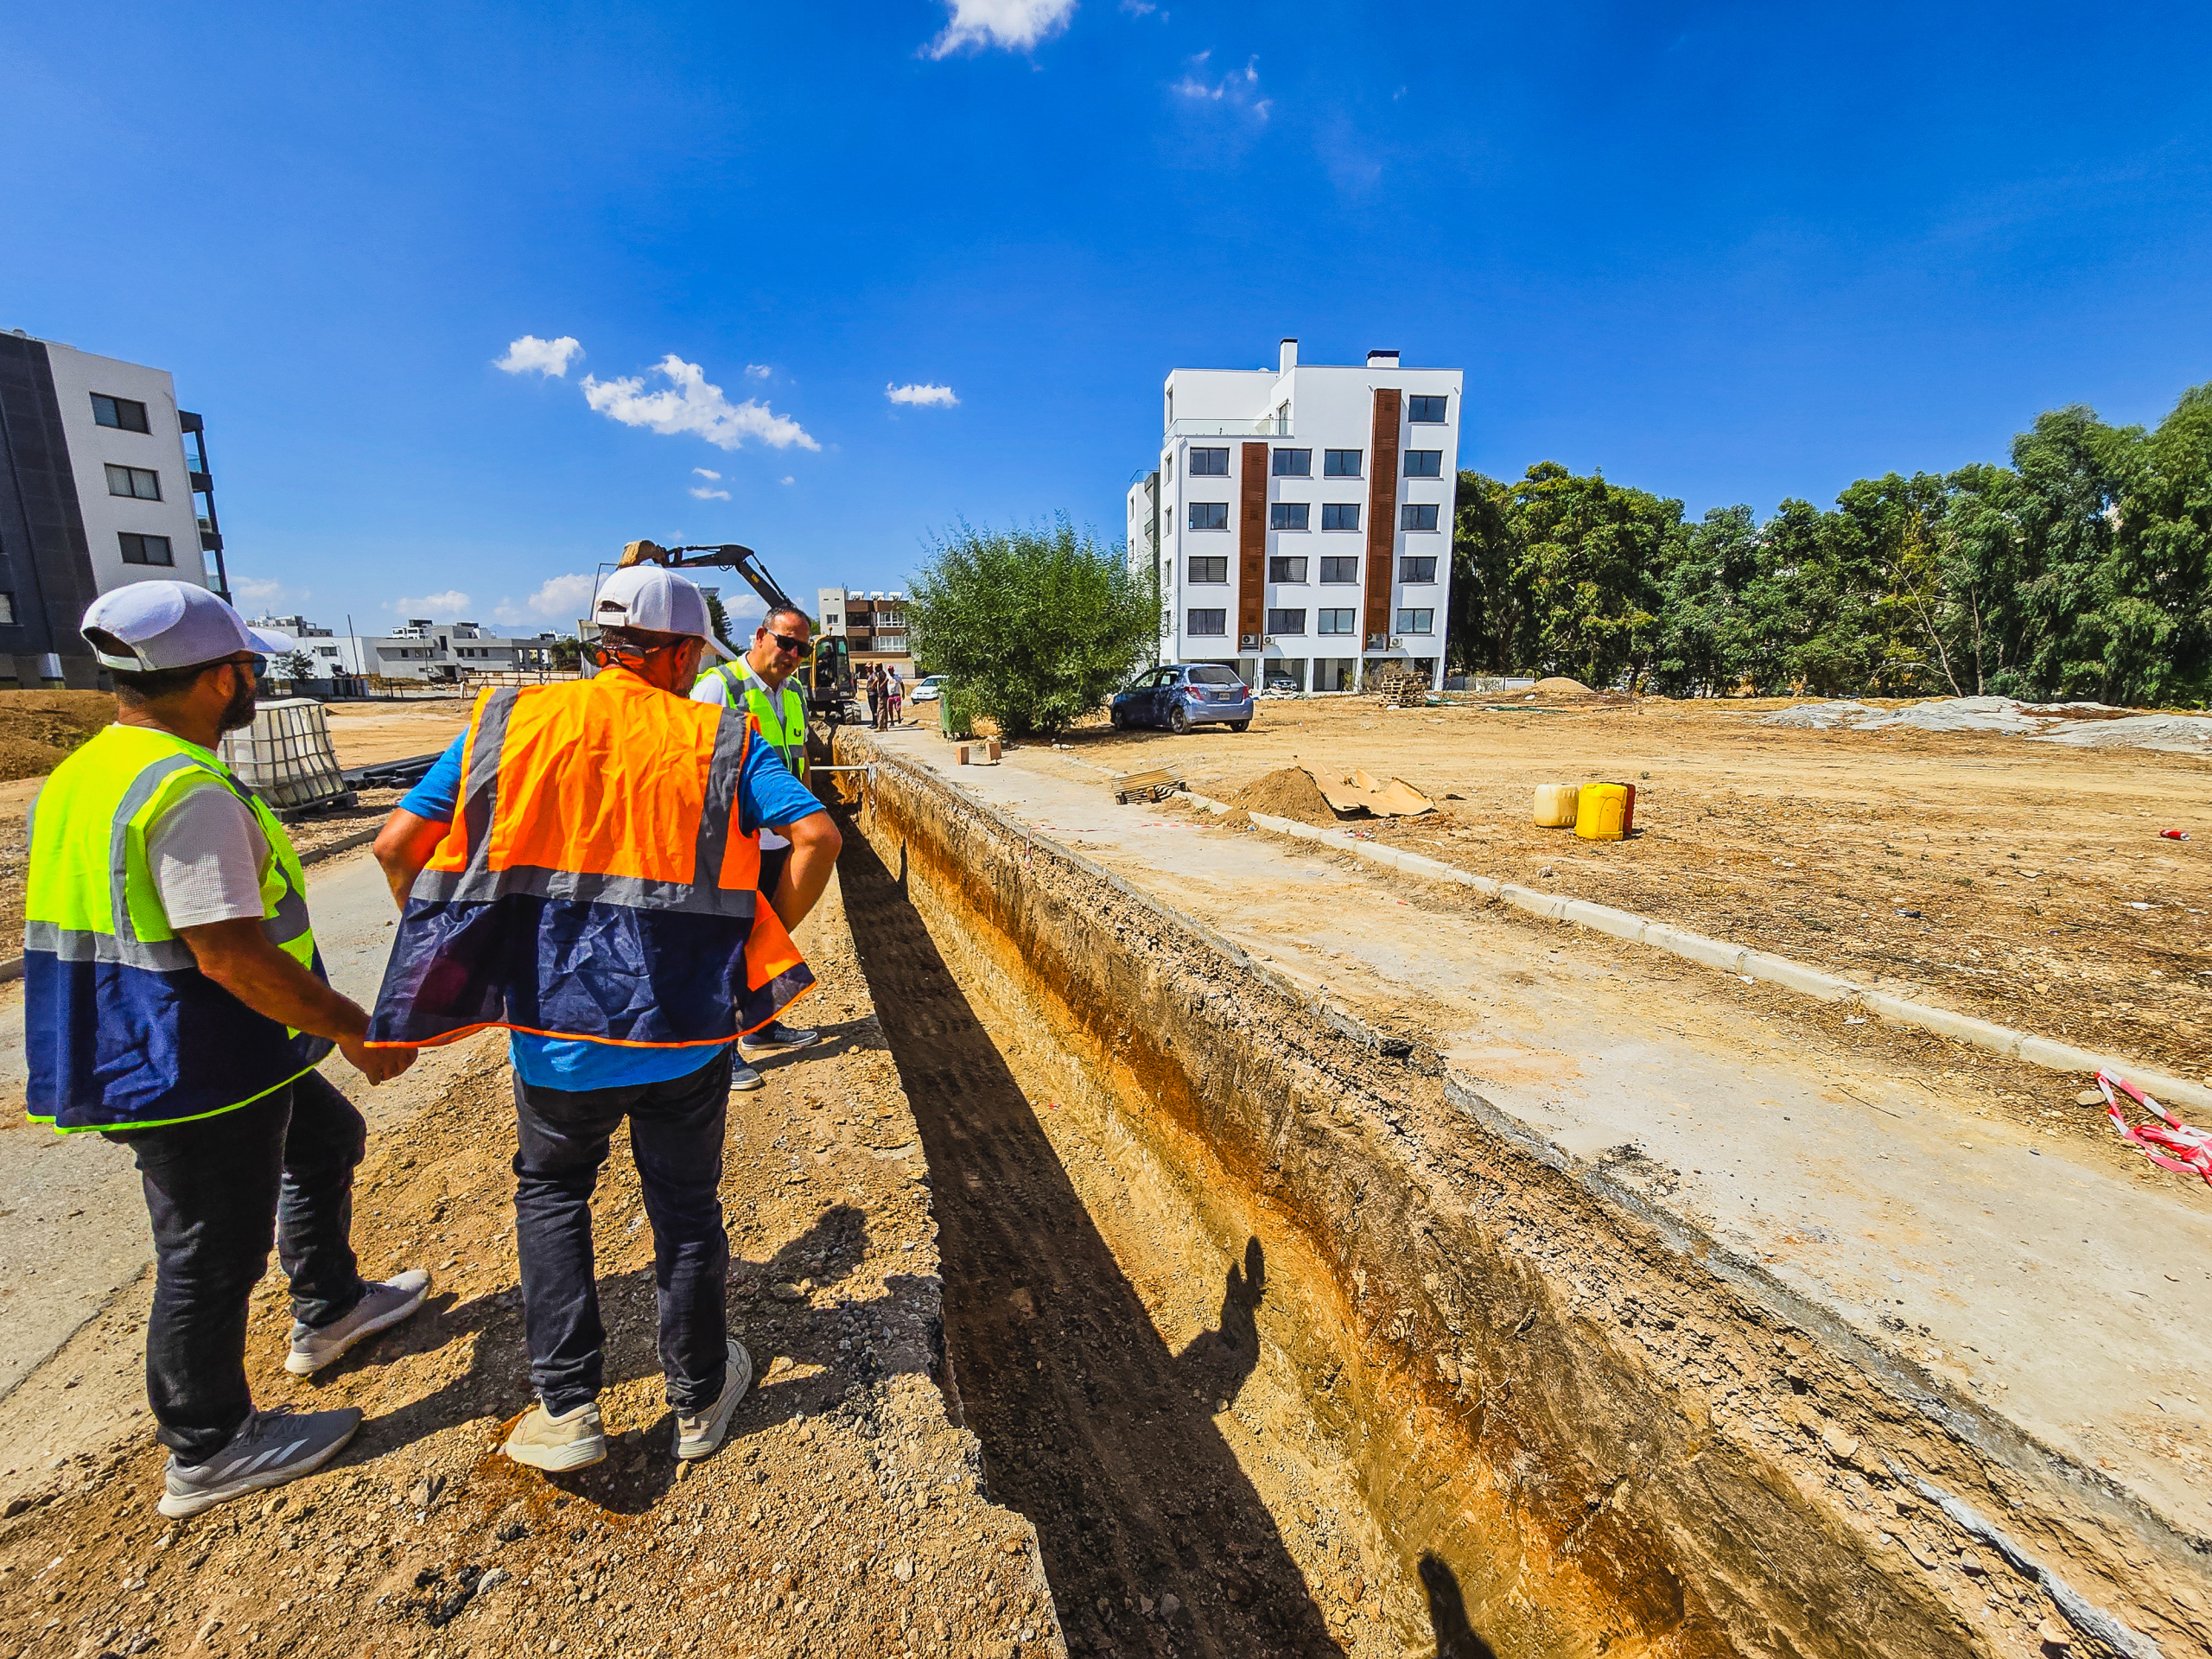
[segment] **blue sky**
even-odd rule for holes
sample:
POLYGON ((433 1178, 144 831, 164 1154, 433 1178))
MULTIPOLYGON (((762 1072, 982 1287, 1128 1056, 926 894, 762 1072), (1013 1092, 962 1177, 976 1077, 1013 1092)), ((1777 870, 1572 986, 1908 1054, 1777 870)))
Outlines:
POLYGON ((896 585, 944 526, 1066 513, 1118 537, 1126 482, 1156 452, 1160 381, 1172 366, 1260 366, 1293 334, 1306 361, 1355 361, 1371 346, 1467 372, 1462 463, 1506 475, 1547 458, 1708 506, 1831 497, 1855 476, 1993 458, 2039 409, 2083 401, 2112 419, 2152 422, 2212 369, 2212 15, 2202 6, 1271 5, 1099 0, 904 0, 806 5, 16 5, 0 22, 0 324, 167 368, 207 422, 234 581, 254 601, 366 631, 406 612, 565 626, 577 577, 634 537, 749 543, 791 588, 896 585), (524 352, 497 367, 524 335, 581 349, 524 352))

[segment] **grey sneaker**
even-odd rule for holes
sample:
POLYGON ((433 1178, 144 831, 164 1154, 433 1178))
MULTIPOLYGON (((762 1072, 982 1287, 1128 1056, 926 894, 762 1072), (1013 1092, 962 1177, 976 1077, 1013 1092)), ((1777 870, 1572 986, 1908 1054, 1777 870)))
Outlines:
POLYGON ((740 1037, 741 1046, 749 1052, 768 1052, 799 1049, 813 1045, 820 1039, 820 1033, 817 1029, 789 1027, 779 1020, 772 1020, 765 1027, 740 1037))
POLYGON ((430 1274, 425 1269, 409 1269, 388 1281, 369 1284, 362 1299, 347 1314, 330 1325, 317 1330, 295 1321, 285 1366, 292 1375, 307 1376, 334 1363, 364 1338, 404 1320, 422 1305, 431 1285, 430 1274))
POLYGON ((682 1461, 704 1458, 717 1449, 725 1439, 735 1408, 749 1389, 753 1370, 748 1352, 736 1338, 728 1340, 728 1366, 724 1386, 719 1397, 701 1413, 677 1413, 675 1457, 682 1461))
POLYGON ((757 1090, 765 1087, 765 1081, 758 1071, 742 1064, 734 1064, 733 1067, 730 1084, 731 1092, 747 1092, 757 1090))
POLYGON ((559 1472, 591 1465, 606 1459, 607 1449, 600 1408, 595 1401, 588 1401, 560 1416, 552 1415, 539 1401, 519 1420, 502 1449, 511 1460, 546 1471, 559 1472))
POLYGON ((297 1414, 287 1408, 254 1413, 216 1454, 200 1465, 181 1467, 172 1457, 166 1471, 165 1491, 157 1505, 160 1515, 181 1519, 255 1491, 286 1484, 318 1469, 335 1456, 354 1435, 362 1420, 362 1412, 351 1408, 297 1414))

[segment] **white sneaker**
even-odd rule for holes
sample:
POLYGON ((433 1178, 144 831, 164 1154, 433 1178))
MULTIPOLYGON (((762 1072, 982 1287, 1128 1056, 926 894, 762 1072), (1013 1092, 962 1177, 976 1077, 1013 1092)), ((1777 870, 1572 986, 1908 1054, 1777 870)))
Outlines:
POLYGON ((721 1395, 702 1413, 677 1413, 675 1455, 680 1461, 704 1458, 717 1449, 725 1440, 734 1409, 749 1389, 753 1371, 749 1355, 741 1342, 732 1338, 728 1342, 728 1370, 721 1395))
POLYGON ((539 1401, 518 1421, 501 1450, 512 1460, 544 1471, 561 1472, 594 1465, 606 1459, 607 1450, 600 1408, 594 1399, 559 1416, 552 1415, 539 1401))
POLYGON ((385 1281, 369 1284, 362 1299, 347 1314, 330 1325, 317 1330, 295 1321, 284 1368, 293 1375, 306 1376, 330 1365, 363 1339, 404 1319, 422 1306, 432 1281, 428 1270, 410 1268, 385 1281))

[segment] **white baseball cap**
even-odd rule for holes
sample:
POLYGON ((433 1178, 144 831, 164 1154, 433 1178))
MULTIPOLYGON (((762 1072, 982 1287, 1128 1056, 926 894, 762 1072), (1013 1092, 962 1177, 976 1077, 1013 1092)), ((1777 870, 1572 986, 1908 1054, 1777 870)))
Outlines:
POLYGON ((295 648, 288 637, 250 627, 231 606, 204 586, 173 580, 151 580, 131 583, 99 596, 86 612, 80 627, 102 665, 126 672, 150 672, 210 664, 244 652, 279 656, 295 648), (109 648, 119 644, 128 654, 109 648))
POLYGON ((593 605, 591 621, 601 627, 626 627, 655 632, 696 637, 716 656, 727 659, 733 654, 713 636, 705 594, 695 582, 660 566, 642 564, 616 570, 601 586, 593 605))

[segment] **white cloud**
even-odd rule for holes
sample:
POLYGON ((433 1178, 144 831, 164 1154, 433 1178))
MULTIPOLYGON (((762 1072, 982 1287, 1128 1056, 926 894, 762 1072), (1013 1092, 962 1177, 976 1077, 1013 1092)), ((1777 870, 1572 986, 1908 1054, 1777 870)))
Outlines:
POLYGON ((946 407, 957 406, 959 401, 950 385, 920 383, 900 385, 893 384, 887 385, 886 396, 893 404, 919 407, 926 406, 946 407))
POLYGON ((1190 60, 1190 67, 1182 79, 1175 83, 1171 90, 1194 101, 1221 104, 1249 112, 1257 121, 1268 120, 1272 101, 1258 97, 1259 79, 1255 55, 1243 71, 1230 71, 1217 82, 1210 83, 1204 78, 1211 52, 1201 53, 1190 60))
POLYGON ((266 611, 282 603, 303 604, 311 597, 310 590, 289 588, 277 580, 234 577, 231 581, 232 592, 238 598, 250 601, 266 611))
POLYGON ((733 498, 728 491, 707 486, 691 486, 688 493, 693 497, 702 500, 714 499, 728 500, 733 498))
POLYGON ((535 370, 543 377, 564 377, 570 361, 583 353, 580 343, 574 337, 563 336, 549 340, 528 334, 512 341, 505 355, 496 360, 494 365, 513 375, 535 370))
POLYGON ((665 435, 692 434, 727 450, 739 449, 748 437, 780 448, 794 446, 817 451, 821 445, 790 417, 778 415, 756 399, 733 405, 720 387, 705 381, 702 367, 670 353, 653 369, 671 385, 647 393, 643 377, 623 377, 603 382, 588 374, 581 383, 589 407, 623 424, 644 427, 665 435))
POLYGON ((493 610, 494 620, 505 626, 522 626, 547 620, 571 623, 582 615, 594 591, 594 578, 589 575, 574 574, 548 578, 525 602, 526 608, 504 598, 493 610))
POLYGON ((782 485, 788 486, 795 484, 795 477, 787 474, 779 480, 782 485))
POLYGON ((945 0, 951 15, 944 33, 926 48, 927 56, 941 60, 962 49, 981 49, 994 46, 1025 52, 1067 26, 1077 6, 1077 0, 945 0))
POLYGON ((745 372, 749 378, 765 379, 770 377, 772 372, 771 365, 747 364, 745 372))
POLYGON ((703 467, 696 467, 691 469, 694 474, 710 480, 719 481, 722 476, 717 470, 703 467))
POLYGON ((1152 0, 1121 0, 1121 10, 1133 16, 1141 17, 1151 14, 1158 9, 1152 0))
POLYGON ((416 597, 402 597, 387 602, 385 608, 404 616, 426 616, 450 620, 459 619, 472 607, 471 595, 458 590, 448 590, 416 597))

